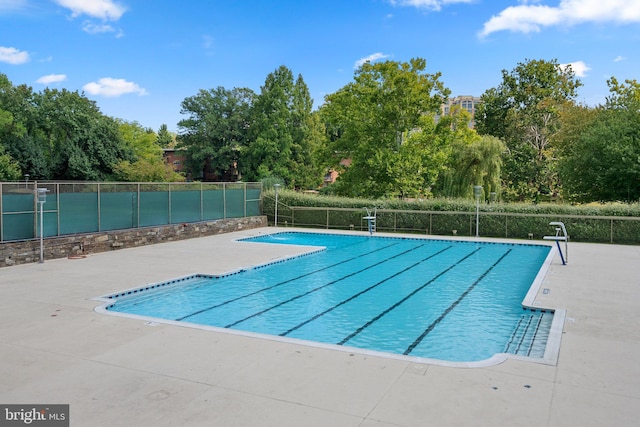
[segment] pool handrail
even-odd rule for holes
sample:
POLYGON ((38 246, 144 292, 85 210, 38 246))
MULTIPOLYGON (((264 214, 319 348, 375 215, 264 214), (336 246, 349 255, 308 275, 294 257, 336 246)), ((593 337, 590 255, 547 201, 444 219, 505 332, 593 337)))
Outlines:
POLYGON ((566 228, 563 222, 557 221, 553 221, 548 224, 555 227, 556 234, 552 236, 544 236, 543 240, 555 241, 557 245, 560 256, 561 256, 562 264, 565 265, 568 263, 568 246, 569 236, 567 233, 566 228), (565 250, 564 255, 561 249, 560 244, 561 240, 565 242, 565 250))

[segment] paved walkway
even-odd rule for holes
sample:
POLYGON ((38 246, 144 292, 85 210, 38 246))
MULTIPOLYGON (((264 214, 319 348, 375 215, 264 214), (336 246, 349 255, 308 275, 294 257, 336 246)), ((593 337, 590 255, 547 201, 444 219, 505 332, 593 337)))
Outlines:
POLYGON ((334 427, 441 426, 637 426, 640 408, 640 247, 571 243, 569 265, 562 266, 556 257, 542 285, 549 292, 536 298, 539 305, 568 309, 557 367, 515 360, 484 368, 452 368, 285 343, 225 333, 141 321, 96 313, 93 297, 193 273, 215 274, 299 253, 302 248, 270 246, 266 251, 258 244, 233 242, 238 237, 268 232, 274 229, 260 229, 93 255, 81 260, 61 259, 0 269, 0 403, 70 404, 71 426, 330 426, 334 427))

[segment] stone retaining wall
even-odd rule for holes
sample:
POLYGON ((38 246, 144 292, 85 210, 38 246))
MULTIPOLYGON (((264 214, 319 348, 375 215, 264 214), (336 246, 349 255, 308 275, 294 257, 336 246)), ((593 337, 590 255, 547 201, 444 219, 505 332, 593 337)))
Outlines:
MULTIPOLYGON (((44 238, 44 260, 85 255, 119 249, 206 236, 267 226, 267 216, 257 216, 202 222, 178 224, 94 233, 44 238)), ((40 239, 23 241, 0 243, 0 267, 36 262, 40 260, 40 239)))

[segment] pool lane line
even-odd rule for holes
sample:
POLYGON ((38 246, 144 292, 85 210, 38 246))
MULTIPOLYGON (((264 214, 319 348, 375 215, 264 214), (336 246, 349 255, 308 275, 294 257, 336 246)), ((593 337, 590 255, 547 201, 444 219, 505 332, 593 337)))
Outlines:
POLYGON ((317 291, 353 276, 354 276, 388 261, 406 254, 426 245, 426 243, 424 243, 385 259, 381 261, 354 272, 350 273, 347 275, 331 281, 325 284, 293 297, 260 311, 225 326, 223 328, 229 328, 252 318, 258 316, 283 305, 296 300, 317 291))
POLYGON ((357 293, 322 312, 317 314, 310 318, 282 333, 278 336, 285 336, 292 332, 343 305, 373 289, 382 284, 419 265, 440 254, 453 247, 454 246, 448 246, 403 269, 367 288, 357 293))
POLYGON ((470 286, 461 294, 459 298, 455 301, 435 320, 429 326, 407 349, 403 354, 408 356, 420 342, 448 315, 490 272, 513 250, 509 249, 488 269, 470 286))
POLYGON ((452 265, 447 268, 419 287, 385 310, 377 315, 336 344, 339 345, 343 345, 348 341, 357 335, 394 309, 396 308, 424 288, 434 282, 442 276, 479 251, 482 248, 477 248, 452 265))
POLYGON ((291 282, 337 266, 354 260, 363 256, 366 256, 383 250, 399 244, 401 242, 396 242, 389 245, 381 247, 366 253, 358 255, 324 267, 278 283, 258 290, 217 304, 175 319, 177 321, 181 321, 188 318, 233 302, 246 298, 291 282))

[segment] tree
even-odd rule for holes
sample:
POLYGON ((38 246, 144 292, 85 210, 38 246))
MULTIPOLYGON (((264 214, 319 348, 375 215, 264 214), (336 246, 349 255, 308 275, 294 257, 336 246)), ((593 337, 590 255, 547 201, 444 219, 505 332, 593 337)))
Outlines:
POLYGON ((122 160, 132 160, 132 150, 128 147, 119 133, 118 121, 102 114, 95 103, 77 92, 71 92, 66 90, 46 89, 35 97, 35 103, 37 107, 37 127, 32 130, 33 135, 39 140, 45 155, 49 161, 51 178, 56 179, 101 181, 114 179, 114 167, 122 160))
POLYGON ((166 124, 162 124, 157 133, 157 138, 156 143, 159 147, 164 148, 172 147, 175 142, 175 135, 168 131, 168 128, 166 124))
POLYGON ((260 180, 270 177, 282 178, 286 185, 293 188, 316 188, 320 181, 321 175, 314 157, 315 146, 320 143, 318 130, 321 124, 312 117, 312 101, 307 86, 300 74, 294 82, 292 71, 283 65, 266 77, 265 82, 252 108, 252 126, 250 130, 250 142, 244 157, 243 170, 249 180, 260 180))
POLYGON ((95 103, 77 92, 46 89, 42 92, 36 93, 29 87, 23 85, 14 87, 4 75, 0 74, 0 107, 4 117, 1 132, 2 144, 9 155, 19 163, 21 170, 35 179, 106 180, 113 178, 115 165, 122 160, 130 160, 132 155, 118 132, 118 126, 115 120, 102 114, 95 103))
POLYGON ((507 193, 510 198, 524 199, 537 197, 540 193, 550 193, 556 191, 556 179, 552 162, 552 136, 559 130, 559 112, 567 102, 573 102, 577 94, 577 90, 582 84, 576 77, 570 66, 562 67, 556 61, 528 60, 524 63, 520 63, 510 72, 502 70, 502 82, 498 87, 487 90, 481 97, 482 101, 476 112, 476 128, 480 134, 491 135, 506 141, 508 153, 505 159, 503 179, 507 188, 507 193))
POLYGON ((570 116, 564 118, 568 128, 574 131, 561 134, 559 169, 567 193, 570 198, 583 202, 598 201, 637 201, 640 197, 640 85, 634 80, 627 80, 623 85, 613 78, 608 81, 611 94, 605 105, 593 110, 583 108, 572 111, 570 116))
POLYGON ((25 85, 14 86, 5 75, 0 73, 0 109, 3 117, 0 126, 0 142, 4 145, 6 154, 17 161, 23 173, 29 173, 32 178, 37 179, 45 178, 50 176, 49 163, 46 158, 38 140, 29 130, 36 128, 37 108, 35 104, 35 95, 31 88, 25 85))
POLYGON ((13 116, 11 113, 0 108, 0 181, 4 181, 17 180, 23 177, 22 175, 19 163, 12 158, 5 150, 2 144, 2 140, 11 133, 14 123, 13 116))
POLYGON ((11 156, 4 152, 4 147, 0 144, 0 181, 11 181, 18 180, 22 178, 22 173, 20 169, 19 165, 11 156))
POLYGON ((449 92, 439 80, 441 73, 431 74, 425 73, 426 63, 424 59, 416 58, 407 63, 388 61, 373 64, 366 62, 355 72, 354 81, 327 97, 322 112, 329 133, 331 150, 342 158, 335 158, 336 163, 345 158, 351 159, 351 165, 341 171, 337 184, 338 193, 346 195, 379 197, 388 196, 412 196, 427 193, 431 184, 430 168, 425 167, 425 155, 430 138, 419 131, 433 125, 424 115, 436 114, 449 92))
POLYGON ((172 165, 168 165, 164 162, 162 149, 157 143, 158 137, 152 129, 146 129, 136 122, 128 122, 119 120, 119 130, 123 139, 133 152, 134 160, 125 160, 121 161, 116 165, 115 170, 117 179, 121 181, 140 182, 153 182, 164 181, 175 182, 184 180, 183 176, 173 171, 172 165))
POLYGON ((234 168, 246 146, 250 119, 250 110, 255 98, 254 92, 247 88, 234 88, 230 90, 221 87, 207 91, 201 89, 197 95, 186 98, 182 103, 181 113, 190 115, 178 123, 180 130, 178 148, 184 148, 186 156, 186 167, 196 177, 205 177, 213 175, 218 179, 236 179, 229 171, 234 168))
POLYGON ((454 107, 451 111, 449 116, 442 117, 438 124, 443 128, 434 134, 440 139, 442 165, 434 191, 435 195, 447 197, 473 197, 473 185, 482 185, 486 194, 493 192, 500 194, 501 190, 501 176, 502 158, 506 149, 504 143, 498 138, 486 135, 481 136, 473 129, 467 126, 471 119, 470 113, 464 108, 454 107))
POLYGON ((292 118, 293 122, 292 133, 292 172, 291 187, 314 189, 320 186, 323 176, 321 163, 319 159, 322 148, 325 144, 325 129, 317 112, 312 112, 313 104, 308 88, 301 75, 296 78, 292 100, 292 118))
POLYGON ((500 139, 488 135, 476 136, 469 144, 457 143, 453 150, 448 173, 443 175, 443 194, 450 197, 473 197, 473 186, 478 185, 482 186, 486 196, 491 193, 501 194, 501 176, 502 156, 505 150, 505 145, 500 139))

